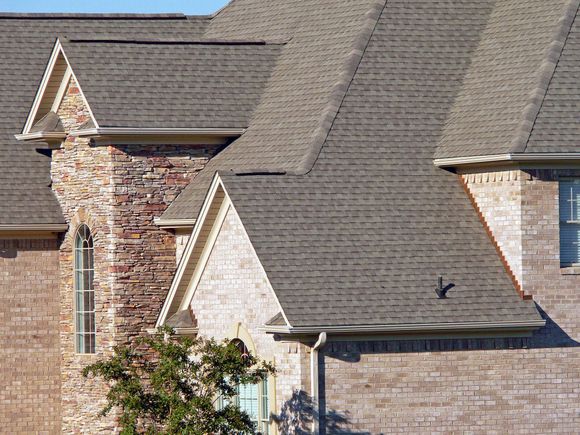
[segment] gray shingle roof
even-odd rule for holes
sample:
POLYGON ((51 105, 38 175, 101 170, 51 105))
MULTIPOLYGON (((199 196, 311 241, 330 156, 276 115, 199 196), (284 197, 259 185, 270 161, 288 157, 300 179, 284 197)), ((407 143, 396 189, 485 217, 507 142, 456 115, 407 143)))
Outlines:
POLYGON ((302 173, 309 170, 323 142, 366 43, 384 3, 377 0, 341 1, 331 0, 303 1, 295 0, 244 0, 233 2, 212 20, 205 37, 221 39, 244 39, 289 40, 279 57, 268 87, 264 93, 246 133, 211 161, 201 178, 196 179, 164 214, 163 218, 195 218, 214 171, 233 168, 239 171, 273 171, 282 170, 302 173))
POLYGON ((98 15, 26 14, 10 14, 0 13, 0 108, 0 224, 18 224, 63 223, 64 219, 50 187, 49 169, 50 159, 36 151, 38 145, 21 143, 15 140, 13 135, 20 132, 25 121, 57 35, 65 35, 70 37, 153 38, 197 38, 203 33, 209 20, 202 17, 187 17, 182 15, 142 16, 115 15, 111 16, 98 15))
POLYGON ((530 153, 545 152, 580 152, 580 20, 577 13, 575 20, 568 35, 562 54, 558 61, 554 74, 551 80, 526 148, 526 152, 530 153))
MULTIPOLYGON (((494 1, 469 0, 460 2, 410 2, 406 0, 389 0, 377 23, 367 48, 312 170, 304 175, 235 175, 227 170, 219 172, 277 295, 285 314, 293 327, 517 321, 539 320, 539 315, 532 302, 521 300, 456 176, 433 166, 432 159, 449 112, 459 91, 471 57, 478 47, 481 34, 493 9, 494 1), (434 291, 438 275, 443 275, 445 284, 454 283, 445 300, 438 299, 434 291)), ((307 95, 299 95, 306 109, 312 104, 307 95)), ((327 17, 340 10, 340 6, 328 6, 327 17)), ((228 160, 240 153, 233 143, 228 160)), ((282 153, 293 169, 294 160, 282 153)), ((299 138, 289 137, 288 145, 299 138)))
MULTIPOLYGON (((471 65, 465 77, 462 89, 451 111, 435 157, 442 158, 500 154, 514 152, 531 151, 535 148, 555 152, 570 150, 569 144, 525 148, 557 65, 572 22, 578 11, 579 0, 503 0, 497 2, 488 19, 477 48, 469 61, 471 65)), ((577 87, 570 76, 573 72, 565 72, 566 66, 557 68, 559 77, 552 86, 551 95, 542 111, 540 125, 547 119, 556 93, 568 91, 560 87, 567 83, 570 91, 577 87)), ((566 53, 568 63, 574 59, 573 48, 566 53)), ((551 128, 545 132, 549 136, 558 132, 551 128)), ((555 110, 560 112, 565 106, 555 110)))
POLYGON ((277 57, 283 45, 257 42, 191 41, 153 41, 148 39, 140 41, 102 41, 78 40, 62 41, 62 46, 87 100, 100 127, 173 128, 243 128, 248 126, 251 115, 267 82, 277 57))

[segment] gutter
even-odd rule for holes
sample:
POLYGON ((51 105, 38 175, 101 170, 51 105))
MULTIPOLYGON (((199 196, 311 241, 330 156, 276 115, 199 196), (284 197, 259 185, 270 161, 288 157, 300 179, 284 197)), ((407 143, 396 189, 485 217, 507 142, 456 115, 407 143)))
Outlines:
POLYGON ((52 132, 41 131, 37 132, 21 134, 15 134, 14 136, 17 140, 22 141, 45 142, 52 142, 61 141, 67 138, 66 133, 62 132, 52 132))
POLYGON ((154 223, 158 226, 162 228, 166 228, 171 229, 171 228, 178 229, 183 228, 190 229, 194 226, 197 219, 169 219, 155 218, 154 223))
POLYGON ((68 225, 66 224, 11 224, 2 224, 0 227, 0 231, 41 231, 60 232, 64 232, 68 230, 68 225))
POLYGON ((474 331, 507 330, 537 329, 545 326, 546 321, 542 319, 537 320, 496 322, 442 323, 420 324, 386 325, 355 325, 333 326, 307 327, 269 326, 264 327, 264 331, 268 333, 291 334, 317 334, 324 333, 331 334, 385 333, 401 333, 432 332, 449 331, 453 332, 474 331))
POLYGON ((69 134, 74 137, 120 136, 204 136, 235 137, 240 136, 245 132, 246 128, 129 128, 107 127, 101 128, 93 128, 73 131, 69 134))
POLYGON ((447 158, 434 159, 434 165, 438 167, 445 167, 461 165, 496 162, 500 162, 504 161, 509 162, 524 162, 545 161, 580 160, 580 153, 509 153, 505 154, 501 154, 465 157, 447 158))
POLYGON ((311 394, 313 402, 314 412, 311 434, 319 434, 320 417, 321 413, 319 407, 319 401, 320 397, 319 388, 319 372, 318 368, 319 352, 325 345, 327 341, 327 336, 326 332, 321 332, 318 337, 318 339, 311 349, 311 394))

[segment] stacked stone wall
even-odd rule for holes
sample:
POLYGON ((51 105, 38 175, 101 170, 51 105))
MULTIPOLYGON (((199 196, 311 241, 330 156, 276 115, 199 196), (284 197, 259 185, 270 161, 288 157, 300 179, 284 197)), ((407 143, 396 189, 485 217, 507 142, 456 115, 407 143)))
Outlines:
MULTIPOLYGON (((176 258, 175 236, 170 232, 159 228, 154 222, 205 164, 215 151, 215 146, 185 145, 134 145, 97 144, 87 139, 68 136, 61 148, 53 151, 52 170, 53 187, 70 227, 63 240, 60 252, 60 284, 63 433, 92 433, 113 431, 115 426, 114 417, 102 418, 97 415, 104 403, 104 386, 97 381, 84 379, 80 374, 83 367, 111 353, 114 345, 122 344, 153 326, 163 300, 169 288, 175 268, 176 258), (73 278, 73 241, 76 230, 83 223, 88 225, 94 237, 95 275, 94 279, 96 318, 96 355, 79 354, 75 351, 73 312, 74 283, 73 278)), ((90 113, 79 89, 73 79, 67 90, 58 112, 67 132, 76 129, 90 118, 90 113)))
POLYGON ((58 327, 59 317, 58 280, 58 244, 56 239, 3 239, 0 235, 0 432, 9 434, 60 433, 60 360, 58 327))

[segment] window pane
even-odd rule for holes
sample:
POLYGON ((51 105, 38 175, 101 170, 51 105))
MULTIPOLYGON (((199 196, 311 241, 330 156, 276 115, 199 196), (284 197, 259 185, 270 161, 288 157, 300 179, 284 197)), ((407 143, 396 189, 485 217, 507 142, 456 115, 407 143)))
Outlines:
POLYGON ((77 333, 76 336, 76 347, 79 352, 82 352, 84 348, 84 335, 79 333, 77 333))
POLYGON ((254 422, 258 423, 258 385, 254 384, 248 384, 244 385, 239 385, 239 406, 241 410, 246 412, 254 422))
POLYGON ((560 182, 560 220, 564 222, 576 221, 580 221, 580 180, 566 180, 560 182))
POLYGON ((561 264, 565 265, 576 264, 580 263, 580 224, 572 224, 560 223, 560 248, 561 264))

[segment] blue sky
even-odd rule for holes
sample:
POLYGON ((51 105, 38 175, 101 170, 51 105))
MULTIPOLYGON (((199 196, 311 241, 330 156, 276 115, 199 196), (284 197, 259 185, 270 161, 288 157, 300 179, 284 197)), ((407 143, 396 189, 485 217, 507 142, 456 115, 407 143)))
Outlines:
POLYGON ((93 1, 65 0, 0 0, 0 12, 74 12, 97 13, 105 12, 124 13, 155 13, 178 12, 189 14, 208 14, 214 12, 227 3, 229 0, 97 0, 93 1))

